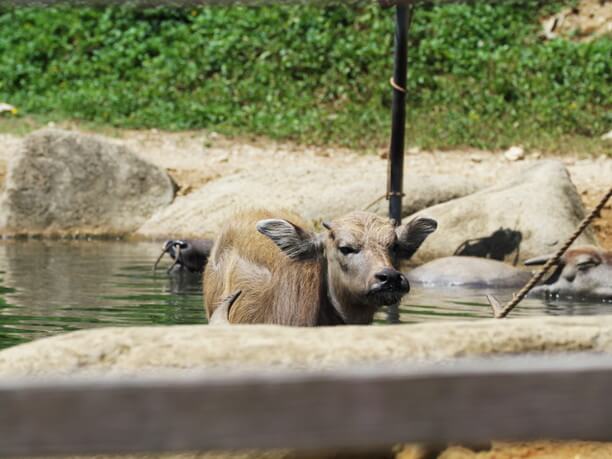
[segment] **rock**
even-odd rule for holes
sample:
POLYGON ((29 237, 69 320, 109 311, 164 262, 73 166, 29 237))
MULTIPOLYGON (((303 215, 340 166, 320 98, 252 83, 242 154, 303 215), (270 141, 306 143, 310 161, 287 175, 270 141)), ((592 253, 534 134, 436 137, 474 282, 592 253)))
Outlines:
POLYGON ((612 130, 601 136, 601 139, 604 140, 612 141, 612 130))
POLYGON ((553 16, 544 18, 540 20, 542 27, 541 36, 546 39, 554 39, 558 37, 581 41, 590 41, 602 36, 609 35, 612 30, 612 3, 604 0, 581 0, 555 13, 553 16))
MULTIPOLYGON (((149 237, 210 237, 217 234, 222 224, 237 211, 247 208, 290 209, 311 220, 329 219, 356 210, 365 209, 386 216, 388 211, 388 204, 384 197, 386 186, 386 164, 372 157, 371 167, 364 167, 364 162, 333 168, 327 167, 323 164, 313 163, 306 168, 280 168, 276 170, 244 170, 208 183, 198 190, 185 197, 178 197, 170 207, 160 210, 138 230, 138 234, 149 237)), ((453 176, 419 176, 407 174, 404 181, 403 215, 408 215, 426 207, 469 194, 481 188, 480 182, 453 176)))
POLYGON ((18 154, 10 161, 4 191, 0 199, 0 231, 6 234, 16 233, 35 234, 121 234, 133 231, 141 225, 156 211, 169 205, 174 198, 174 184, 165 171, 141 159, 124 147, 108 141, 101 137, 54 129, 45 129, 32 134, 25 139, 18 154))
POLYGON ((9 104, 0 102, 0 114, 3 113, 8 113, 15 114, 17 113, 17 109, 13 106, 9 104))
POLYGON ((524 159, 525 155, 524 149, 520 146, 514 146, 510 148, 505 152, 504 153, 504 157, 509 161, 516 161, 524 159))
MULTIPOLYGON (((455 254, 483 256, 514 262, 517 252, 519 261, 532 257, 553 252, 573 233, 584 216, 584 209, 579 195, 562 163, 550 160, 538 162, 525 167, 516 175, 495 186, 482 190, 471 195, 428 208, 416 214, 430 217, 438 220, 438 230, 427 239, 416 254, 412 262, 419 263, 455 254)), ((597 245, 592 229, 587 229, 576 241, 575 245, 597 245)))
POLYGON ((612 353, 612 315, 605 316, 516 318, 511 320, 488 319, 475 321, 426 323, 413 325, 359 326, 304 328, 258 325, 222 327, 200 326, 176 326, 90 329, 38 340, 0 351, 0 376, 33 376, 79 374, 115 374, 160 373, 171 371, 173 375, 200 370, 228 372, 267 368, 320 370, 350 365, 383 363, 396 364, 419 361, 444 362, 454 358, 526 353, 550 353, 586 351, 612 353))
POLYGON ((554 459, 607 458, 612 457, 612 443, 577 441, 559 441, 542 440, 529 442, 500 442, 494 441, 490 450, 482 451, 473 451, 469 448, 458 446, 451 446, 440 454, 436 459, 514 459, 518 458, 541 459, 554 459))

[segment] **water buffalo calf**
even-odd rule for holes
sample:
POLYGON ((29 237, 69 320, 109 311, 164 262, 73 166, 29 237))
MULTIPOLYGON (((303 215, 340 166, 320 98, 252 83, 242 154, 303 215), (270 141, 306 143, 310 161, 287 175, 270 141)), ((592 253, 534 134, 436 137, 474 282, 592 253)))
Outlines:
POLYGON ((273 213, 261 210, 236 215, 224 228, 215 243, 204 274, 204 292, 206 308, 211 323, 260 323, 305 326, 370 323, 379 306, 397 303, 409 290, 408 280, 397 268, 398 261, 412 256, 428 235, 436 229, 436 221, 426 218, 418 218, 396 228, 386 219, 367 212, 353 212, 324 225, 325 231, 314 233, 301 218, 288 212, 273 213))

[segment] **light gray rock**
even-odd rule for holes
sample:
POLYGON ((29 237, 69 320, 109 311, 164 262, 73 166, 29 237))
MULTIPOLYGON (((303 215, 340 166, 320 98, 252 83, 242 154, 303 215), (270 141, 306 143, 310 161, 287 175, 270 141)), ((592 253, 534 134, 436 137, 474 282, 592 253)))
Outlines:
MULTIPOLYGON (((433 259, 454 255, 456 250, 466 243, 472 247, 476 243, 486 250, 486 242, 478 239, 490 237, 499 230, 509 230, 504 238, 511 246, 520 239, 518 261, 544 254, 553 252, 574 232, 585 214, 580 197, 565 167, 560 161, 547 160, 525 167, 521 172, 497 185, 479 191, 473 194, 420 211, 415 215, 432 217, 438 221, 438 230, 427 239, 411 261, 415 263, 422 263, 433 259)), ((598 245, 591 229, 587 229, 578 239, 574 245, 598 245)), ((505 260, 513 262, 518 253, 514 251, 505 255, 505 260)), ((504 243, 498 240, 492 246, 499 251, 504 243)))
POLYGON ((400 364, 413 361, 445 361, 451 358, 539 352, 612 352, 612 316, 555 318, 541 317, 502 320, 492 319, 464 322, 446 322, 411 325, 356 326, 305 328, 258 325, 222 327, 200 326, 183 326, 93 329, 56 336, 13 347, 0 352, 0 376, 31 376, 79 374, 111 374, 162 373, 170 370, 174 374, 202 370, 222 370, 226 372, 265 368, 326 369, 349 365, 387 362, 400 364))
POLYGON ((33 133, 25 139, 16 157, 10 161, 4 191, 0 199, 0 231, 4 233, 47 234, 67 234, 120 234, 134 231, 156 211, 171 204, 174 196, 174 184, 165 171, 141 159, 124 147, 115 144, 101 137, 55 129, 46 129, 33 133))
MULTIPOLYGON (((332 168, 319 164, 312 164, 306 169, 302 167, 280 167, 276 170, 247 170, 212 181, 188 196, 178 197, 170 207, 160 210, 138 230, 138 234, 149 237, 210 237, 216 235, 225 221, 238 211, 252 208, 289 209, 310 220, 321 220, 334 218, 354 210, 368 210, 384 216, 388 214, 388 203, 384 198, 376 201, 386 190, 386 166, 378 160, 372 160, 371 164, 360 162, 356 165, 349 164, 340 168, 332 168)), ((408 174, 404 181, 405 198, 402 211, 403 215, 408 215, 426 207, 469 194, 483 187, 478 181, 452 176, 419 176, 408 174)))

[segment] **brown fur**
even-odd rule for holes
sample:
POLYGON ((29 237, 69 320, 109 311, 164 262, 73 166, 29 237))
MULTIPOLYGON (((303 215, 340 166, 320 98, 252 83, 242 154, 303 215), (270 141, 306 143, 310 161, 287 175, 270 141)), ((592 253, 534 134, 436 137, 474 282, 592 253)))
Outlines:
POLYGON ((284 255, 269 238, 257 232, 255 226, 259 220, 281 216, 293 222, 305 226, 299 217, 288 212, 275 213, 259 210, 236 215, 224 228, 214 247, 204 275, 205 304, 209 318, 221 299, 241 289, 244 293, 231 308, 229 318, 230 323, 261 323, 303 326, 317 325, 318 309, 311 306, 319 299, 322 280, 321 264, 316 260, 296 262, 284 255))
MULTIPOLYGON (((316 235, 300 217, 287 211, 274 212, 258 210, 243 213, 234 217, 223 229, 213 248, 204 276, 205 305, 209 317, 230 296, 239 291, 240 295, 229 310, 228 319, 230 323, 261 323, 299 326, 332 325, 346 323, 369 323, 378 307, 402 296, 408 289, 408 282, 392 291, 374 292, 372 286, 378 281, 381 270, 393 270, 396 261, 391 248, 398 246, 398 234, 388 220, 365 212, 353 212, 332 222, 327 232, 316 235), (347 246, 357 251, 348 255, 342 252, 347 246), (264 229, 257 226, 262 221, 269 222, 264 229), (297 244, 287 233, 298 235, 297 244), (305 249, 293 251, 295 247, 305 249)), ((435 222, 428 221, 430 225, 426 231, 418 225, 404 225, 405 233, 425 233, 418 245, 403 244, 404 250, 414 250, 435 227, 435 222)))
POLYGON ((581 256, 589 256, 598 261, 598 263, 610 265, 612 266, 612 251, 610 251, 591 246, 581 246, 567 251, 562 258, 565 264, 572 264, 581 256))

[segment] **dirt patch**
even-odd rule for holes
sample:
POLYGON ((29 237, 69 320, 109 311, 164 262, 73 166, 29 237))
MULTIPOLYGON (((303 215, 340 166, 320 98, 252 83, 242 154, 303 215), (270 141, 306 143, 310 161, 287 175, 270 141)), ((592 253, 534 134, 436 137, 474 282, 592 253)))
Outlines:
POLYGON ((553 39, 560 36, 581 41, 590 41, 600 36, 607 35, 612 33, 612 1, 608 0, 581 0, 575 8, 567 8, 552 16, 545 18, 542 22, 543 34, 546 39, 553 39))

